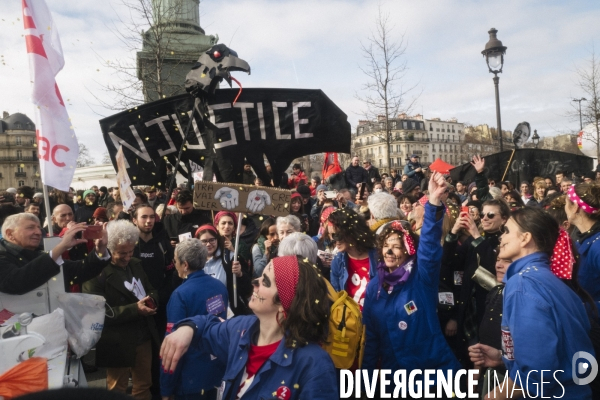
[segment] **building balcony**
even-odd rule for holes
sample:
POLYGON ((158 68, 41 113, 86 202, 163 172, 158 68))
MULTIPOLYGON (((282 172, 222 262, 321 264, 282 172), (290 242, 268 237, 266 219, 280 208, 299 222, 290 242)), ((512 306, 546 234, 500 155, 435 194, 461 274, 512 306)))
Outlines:
POLYGON ((30 140, 14 141, 15 140, 10 141, 6 140, 7 141, 0 141, 0 148, 11 147, 33 147, 33 146, 35 142, 34 140, 30 140))
POLYGON ((15 177, 26 177, 26 172, 15 172, 15 177))
POLYGON ((19 157, 15 156, 3 156, 1 157, 0 158, 0 162, 5 161, 38 161, 38 159, 37 157, 29 156, 23 156, 19 157))

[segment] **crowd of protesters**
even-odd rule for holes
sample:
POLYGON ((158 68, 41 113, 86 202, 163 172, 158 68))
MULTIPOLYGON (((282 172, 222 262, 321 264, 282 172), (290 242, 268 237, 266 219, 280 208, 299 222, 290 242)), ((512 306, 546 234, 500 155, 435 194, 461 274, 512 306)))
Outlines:
MULTIPOLYGON (((48 211, 42 195, 25 186, 0 192, 0 292, 19 295, 35 289, 63 269, 66 291, 103 295, 110 307, 96 352, 96 367, 106 368, 107 389, 125 393, 130 381, 135 399, 237 399, 241 398, 338 399, 339 382, 331 358, 320 346, 327 341, 330 306, 325 280, 337 291, 346 291, 361 309, 366 332, 362 368, 371 372, 376 369, 440 369, 449 372, 464 368, 479 369, 481 397, 493 390, 485 377, 508 375, 507 383, 492 399, 520 388, 534 392, 535 385, 545 385, 544 394, 587 400, 600 395, 596 381, 584 386, 575 384, 572 357, 581 350, 593 354, 600 343, 600 328, 597 309, 600 299, 600 212, 600 186, 594 172, 579 177, 565 172, 533 178, 531 182, 500 182, 485 175, 485 159, 475 156, 472 163, 477 173, 473 182, 453 182, 449 177, 427 170, 413 154, 402 172, 381 173, 368 161, 354 157, 345 172, 346 188, 334 191, 316 175, 309 179, 298 163, 279 186, 292 189, 289 216, 278 216, 216 212, 194 209, 192 192, 182 186, 168 193, 154 187, 136 188, 134 206, 125 210, 117 188, 94 187, 84 191, 51 191, 48 211), (51 251, 44 252, 40 239, 51 234, 62 239, 51 251), (102 225, 101 235, 92 240, 80 236, 91 225, 102 225), (146 296, 139 298, 128 288, 133 281, 143 286, 146 296), (542 370, 560 371, 549 384, 542 370)), ((261 184, 247 164, 243 178, 245 184, 261 184)))

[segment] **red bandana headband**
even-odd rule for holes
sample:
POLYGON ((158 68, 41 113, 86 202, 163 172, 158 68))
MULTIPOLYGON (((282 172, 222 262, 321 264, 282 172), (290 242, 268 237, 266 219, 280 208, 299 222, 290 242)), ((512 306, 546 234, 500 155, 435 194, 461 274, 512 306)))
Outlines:
POLYGON ((218 226, 219 221, 222 217, 227 216, 231 217, 233 221, 235 227, 237 227, 238 219, 237 215, 235 213, 227 211, 220 211, 215 215, 214 220, 215 227, 216 226, 218 226))
POLYGON ((573 253, 571 240, 567 232, 561 228, 560 230, 559 237, 555 245, 551 259, 551 271, 558 277, 562 279, 572 279, 572 274, 573 266, 575 263, 575 259, 573 253))
POLYGON ((297 256, 293 255, 274 258, 272 261, 274 269, 275 283, 286 317, 296 293, 296 289, 299 278, 299 268, 297 256))
POLYGON ((196 236, 198 236, 199 232, 206 230, 209 230, 215 233, 215 237, 216 235, 218 238, 218 233, 214 226, 209 224, 206 224, 201 226, 196 230, 195 235, 196 236))
POLYGON ((404 227, 400 221, 393 221, 391 224, 391 228, 398 231, 402 232, 402 235, 405 248, 409 256, 413 256, 416 252, 413 239, 409 233, 404 227))
POLYGON ((568 190, 567 193, 568 196, 571 201, 576 204, 587 213, 591 214, 595 214, 599 212, 600 208, 596 208, 586 203, 579 197, 575 191, 575 185, 571 185, 568 190))

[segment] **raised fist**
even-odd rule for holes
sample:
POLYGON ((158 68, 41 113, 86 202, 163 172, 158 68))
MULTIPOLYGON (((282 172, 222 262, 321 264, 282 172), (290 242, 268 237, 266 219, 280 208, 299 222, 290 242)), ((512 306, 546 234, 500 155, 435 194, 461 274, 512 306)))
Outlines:
POLYGON ((267 192, 263 190, 254 190, 248 194, 248 198, 247 202, 246 207, 249 211, 253 213, 257 213, 263 210, 267 205, 271 205, 271 199, 267 192))
POLYGON ((219 200, 222 207, 228 210, 231 210, 235 208, 239 205, 239 193, 237 190, 227 187, 221 187, 215 194, 214 199, 219 200))

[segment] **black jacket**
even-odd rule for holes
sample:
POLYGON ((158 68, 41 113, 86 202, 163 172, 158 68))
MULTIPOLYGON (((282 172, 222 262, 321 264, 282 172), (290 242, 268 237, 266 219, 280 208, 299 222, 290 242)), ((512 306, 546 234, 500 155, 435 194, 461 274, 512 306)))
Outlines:
POLYGON ((195 232, 201 225, 208 224, 212 224, 209 211, 195 209, 191 214, 184 215, 178 214, 165 215, 163 222, 166 231, 170 238, 177 238, 181 234, 189 232, 194 236, 195 232))
MULTIPOLYGON (((60 266, 45 252, 28 250, 4 240, 0 239, 0 292, 16 295, 21 295, 35 289, 45 283, 51 278, 60 272, 60 266)), ((69 282, 82 283, 97 276, 108 263, 110 259, 102 261, 96 255, 94 250, 88 254, 86 261, 75 261, 65 260, 62 266, 66 289, 69 282)))
POLYGON ((363 167, 350 165, 347 168, 345 172, 346 181, 349 189, 356 189, 358 183, 369 183, 369 175, 367 171, 363 167))
POLYGON ((93 215, 95 211, 98 206, 95 204, 90 206, 86 205, 81 206, 76 209, 74 217, 77 223, 81 223, 84 222, 88 224, 93 224, 93 215))

